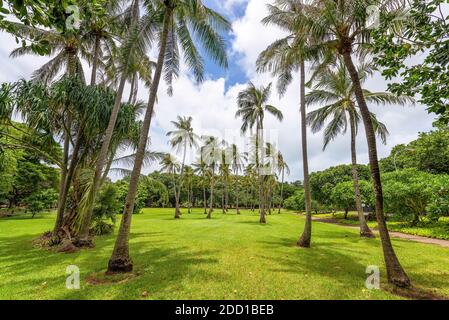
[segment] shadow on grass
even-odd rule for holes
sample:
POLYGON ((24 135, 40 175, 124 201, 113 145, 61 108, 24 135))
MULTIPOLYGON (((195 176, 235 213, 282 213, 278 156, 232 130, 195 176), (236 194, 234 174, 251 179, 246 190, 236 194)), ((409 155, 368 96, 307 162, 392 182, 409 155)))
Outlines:
MULTIPOLYGON (((0 263, 5 278, 1 285, 8 286, 8 282, 14 286, 14 297, 21 293, 23 287, 23 294, 28 290, 49 290, 48 295, 53 299, 92 299, 92 295, 98 299, 106 298, 111 299, 140 299, 143 290, 155 294, 169 290, 181 290, 183 279, 190 276, 199 277, 201 281, 206 281, 215 275, 205 271, 195 272, 198 267, 204 264, 215 264, 219 261, 212 257, 214 253, 208 250, 196 250, 182 246, 176 247, 169 243, 165 243, 161 238, 161 233, 136 233, 131 235, 130 249, 137 275, 125 283, 101 283, 94 285, 90 284, 86 281, 93 276, 104 275, 115 240, 115 235, 97 238, 95 249, 85 250, 72 254, 65 254, 32 247, 33 236, 28 235, 17 237, 0 238, 0 263), (66 269, 70 265, 77 265, 81 270, 82 290, 65 290, 66 269), (104 295, 98 296, 103 291, 104 295), (50 290, 54 290, 53 294, 50 290)), ((28 295, 24 295, 25 300, 28 295)))

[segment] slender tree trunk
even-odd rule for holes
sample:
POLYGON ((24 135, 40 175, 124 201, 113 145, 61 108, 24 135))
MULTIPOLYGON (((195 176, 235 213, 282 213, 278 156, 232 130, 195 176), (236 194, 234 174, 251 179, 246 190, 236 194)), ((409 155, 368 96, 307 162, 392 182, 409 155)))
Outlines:
POLYGON ((210 189, 210 199, 209 210, 207 215, 207 219, 211 219, 212 211, 213 213, 214 197, 214 173, 212 173, 210 189))
POLYGON ((224 203, 224 189, 222 190, 221 201, 222 213, 225 214, 224 203))
MULTIPOLYGON (((122 77, 117 93, 114 107, 112 111, 110 119, 98 158, 93 180, 93 185, 88 195, 89 199, 88 202, 94 205, 97 193, 100 186, 103 170, 106 164, 110 146, 115 126, 121 107, 121 98, 123 94, 124 87, 126 80, 126 76, 123 72, 122 77)), ((88 239, 89 235, 89 230, 93 213, 93 205, 91 205, 87 212, 81 228, 78 242, 81 244, 86 243, 88 246, 90 242, 88 239)))
POLYGON ((280 198, 281 198, 280 200, 278 214, 282 213, 281 212, 281 209, 283 209, 284 200, 283 196, 284 184, 284 179, 285 169, 282 169, 282 177, 281 181, 280 198))
POLYGON ((206 188, 204 174, 203 175, 203 198, 204 214, 207 214, 207 201, 206 188))
POLYGON ((131 83, 130 94, 128 99, 128 103, 130 104, 133 103, 134 97, 134 93, 136 82, 136 74, 134 73, 132 77, 131 83))
MULTIPOLYGON (((91 244, 89 239, 89 231, 92 218, 94 205, 98 191, 101 185, 103 171, 106 164, 111 143, 118 116, 120 112, 124 88, 127 80, 128 61, 120 76, 121 77, 117 91, 113 109, 109 121, 108 126, 105 132, 104 138, 97 161, 93 179, 93 183, 88 195, 88 203, 91 204, 87 210, 85 219, 82 223, 78 241, 80 245, 85 244, 88 246, 91 244)), ((137 22, 139 18, 139 9, 138 11, 139 2, 135 1, 133 9, 133 19, 131 27, 133 27, 137 22)), ((92 77, 92 81, 95 76, 93 72, 92 77)))
POLYGON ((304 189, 306 216, 304 231, 297 243, 299 247, 309 248, 311 244, 312 226, 311 199, 309 176, 308 159, 307 134, 306 112, 305 95, 305 65, 303 60, 300 66, 300 92, 301 96, 300 107, 301 118, 302 146, 303 161, 304 183, 304 189))
POLYGON ((365 218, 362 206, 361 194, 360 190, 358 172, 357 162, 356 147, 356 135, 355 120, 353 115, 350 111, 350 119, 351 141, 351 148, 352 170, 355 199, 356 207, 358 214, 360 226, 360 237, 373 238, 375 237, 373 233, 368 226, 365 218))
POLYGON ((256 142, 256 163, 258 172, 259 184, 259 205, 260 217, 259 222, 262 224, 266 224, 266 220, 264 200, 264 178, 262 174, 262 170, 261 161, 259 154, 259 149, 263 152, 263 124, 258 123, 256 137, 257 137, 256 142))
POLYGON ((94 53, 93 60, 92 68, 91 81, 91 86, 94 86, 96 83, 96 78, 99 60, 100 50, 100 43, 101 39, 99 34, 96 34, 95 37, 94 53))
POLYGON ((350 49, 345 48, 343 55, 345 64, 351 77, 356 97, 364 123, 368 145, 370 169, 374 186, 375 196, 375 202, 376 216, 378 224, 379 233, 381 240, 387 272, 388 281, 393 284, 399 287, 408 287, 411 285, 410 280, 399 261, 392 246, 384 215, 382 185, 378 161, 376 140, 370 112, 367 106, 361 85, 358 72, 352 60, 350 49))
POLYGON ((100 186, 102 186, 106 180, 107 178, 112 165, 112 163, 114 159, 115 152, 109 156, 109 159, 107 163, 106 167, 102 176, 100 186))
POLYGON ((175 186, 176 197, 175 195, 176 204, 175 215, 175 219, 179 219, 181 215, 180 206, 181 189, 182 187, 184 175, 185 163, 187 148, 187 144, 185 141, 184 144, 183 159, 177 188, 175 186))
POLYGON ((164 17, 164 24, 160 44, 158 59, 153 81, 151 86, 149 100, 142 127, 134 167, 132 173, 127 197, 120 227, 112 255, 109 261, 108 268, 108 273, 127 272, 131 272, 133 268, 133 264, 129 254, 129 234, 131 225, 132 215, 134 207, 138 184, 148 141, 148 137, 158 89, 162 73, 169 30, 172 20, 173 8, 167 6, 164 17))
POLYGON ((240 191, 238 178, 238 174, 236 172, 236 211, 237 215, 240 215, 239 201, 240 191))

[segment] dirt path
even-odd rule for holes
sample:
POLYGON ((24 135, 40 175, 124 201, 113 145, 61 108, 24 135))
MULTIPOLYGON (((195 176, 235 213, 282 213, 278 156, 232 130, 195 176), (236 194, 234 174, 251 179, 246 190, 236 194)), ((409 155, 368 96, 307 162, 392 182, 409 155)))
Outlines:
MULTIPOLYGON (((449 248, 449 240, 434 239, 426 237, 407 234, 399 232, 389 231, 391 237, 398 238, 421 243, 438 245, 440 246, 449 248)), ((313 220, 317 222, 327 223, 341 226, 349 228, 358 229, 359 227, 355 225, 349 225, 342 223, 337 219, 329 218, 319 218, 313 217, 313 220)), ((375 233, 378 233, 378 230, 374 230, 375 233)))

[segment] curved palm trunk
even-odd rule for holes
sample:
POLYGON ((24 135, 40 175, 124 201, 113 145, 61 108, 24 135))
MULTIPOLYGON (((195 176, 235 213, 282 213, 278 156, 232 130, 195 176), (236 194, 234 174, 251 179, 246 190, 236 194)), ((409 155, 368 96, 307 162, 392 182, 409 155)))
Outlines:
POLYGON ((133 264, 129 254, 129 234, 139 179, 148 141, 148 137, 158 89, 162 73, 163 68, 169 30, 172 19, 173 9, 167 6, 164 17, 164 24, 161 39, 157 64, 153 81, 150 92, 149 100, 142 127, 134 167, 132 173, 127 197, 120 227, 112 255, 108 264, 108 273, 132 272, 133 264))
MULTIPOLYGON (((93 181, 93 185, 88 195, 89 199, 89 203, 95 203, 96 196, 102 180, 103 170, 105 166, 108 159, 108 154, 115 126, 121 107, 121 100, 123 93, 126 80, 126 77, 123 73, 117 93, 115 103, 113 108, 108 126, 106 130, 105 135, 101 149, 98 158, 94 175, 93 181)), ((89 239, 88 241, 90 224, 92 219, 93 211, 93 206, 89 206, 91 207, 87 211, 86 216, 82 224, 79 236, 79 243, 90 243, 89 239)))
POLYGON ((356 131, 354 118, 351 112, 350 115, 350 119, 351 141, 351 148, 352 170, 355 199, 356 207, 358 214, 360 226, 360 237, 373 238, 375 237, 371 229, 367 225, 362 206, 361 195, 359 183, 358 170, 357 164, 356 145, 356 131))
POLYGON ((305 96, 305 66, 302 60, 300 68, 300 92, 301 96, 300 107, 301 118, 302 144, 303 161, 304 183, 306 218, 304 229, 303 233, 297 243, 299 247, 309 248, 311 244, 312 224, 311 202, 311 198, 309 177, 308 158, 307 135, 306 111, 305 96))
POLYGON ((373 127, 369 110, 366 103, 357 70, 352 60, 350 49, 346 49, 343 53, 344 61, 352 80, 356 97, 364 123, 368 145, 370 168, 375 191, 375 202, 376 216, 378 224, 379 233, 381 240, 387 272, 388 281, 393 284, 399 287, 408 287, 411 285, 410 280, 401 265, 392 246, 384 215, 382 186, 378 160, 375 133, 373 127))

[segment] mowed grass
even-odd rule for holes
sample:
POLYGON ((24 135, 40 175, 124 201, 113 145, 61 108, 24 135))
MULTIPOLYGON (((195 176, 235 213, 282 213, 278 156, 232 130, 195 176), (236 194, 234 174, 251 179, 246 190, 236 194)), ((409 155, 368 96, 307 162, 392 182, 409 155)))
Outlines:
MULTIPOLYGON (((289 212, 268 216, 268 225, 259 225, 257 214, 245 211, 239 216, 232 212, 224 216, 218 209, 211 220, 207 220, 200 209, 191 214, 184 213, 181 220, 173 220, 173 209, 145 209, 142 215, 134 215, 130 245, 131 254, 135 264, 136 275, 130 278, 117 277, 123 281, 110 283, 103 275, 115 241, 115 236, 97 237, 95 248, 72 254, 62 254, 33 247, 32 240, 51 228, 54 221, 54 215, 37 216, 34 220, 26 216, 0 219, 0 299, 399 299, 386 290, 366 290, 365 285, 367 266, 376 265, 380 267, 383 287, 386 283, 383 259, 379 240, 360 239, 357 230, 329 224, 313 222, 313 248, 301 250, 294 245, 303 228, 304 218, 289 212), (66 268, 69 264, 79 266, 81 273, 81 290, 66 290, 66 268), (107 283, 93 284, 86 280, 93 277, 100 279, 107 283)), ((394 239, 393 243, 400 260, 416 286, 427 289, 435 289, 436 293, 449 296, 449 249, 436 246, 394 239)))

